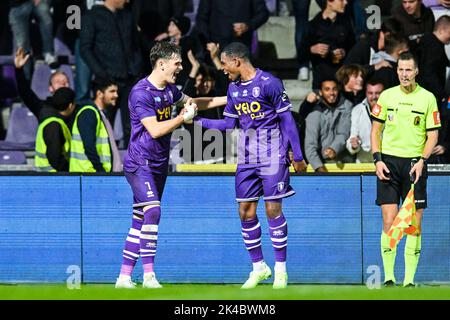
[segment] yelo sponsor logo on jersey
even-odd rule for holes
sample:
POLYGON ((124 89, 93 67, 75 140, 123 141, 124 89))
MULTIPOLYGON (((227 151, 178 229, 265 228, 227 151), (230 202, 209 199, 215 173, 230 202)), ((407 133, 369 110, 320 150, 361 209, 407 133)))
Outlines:
POLYGON ((247 102, 239 103, 238 105, 234 105, 235 108, 239 116, 243 114, 247 115, 251 115, 250 116, 252 120, 259 118, 264 118, 265 114, 264 112, 260 112, 261 108, 261 107, 260 103, 256 101, 252 101, 250 104, 247 102))
POLYGON ((165 120, 169 119, 171 115, 171 106, 168 106, 161 110, 157 109, 158 117, 159 115, 159 120, 165 120), (164 119, 163 118, 164 116, 164 119))

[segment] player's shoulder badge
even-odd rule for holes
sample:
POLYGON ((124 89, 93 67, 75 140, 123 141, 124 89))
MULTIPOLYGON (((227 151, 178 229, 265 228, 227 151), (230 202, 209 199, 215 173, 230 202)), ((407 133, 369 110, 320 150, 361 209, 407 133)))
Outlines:
POLYGON ((260 93, 260 88, 258 87, 254 87, 252 90, 252 94, 254 98, 255 96, 255 98, 259 97, 260 93))
POLYGON ((266 81, 270 79, 269 77, 261 76, 261 79, 264 81, 266 81))
POLYGON ((375 116, 379 116, 381 112, 381 106, 377 104, 376 103, 372 109, 372 114, 375 116))

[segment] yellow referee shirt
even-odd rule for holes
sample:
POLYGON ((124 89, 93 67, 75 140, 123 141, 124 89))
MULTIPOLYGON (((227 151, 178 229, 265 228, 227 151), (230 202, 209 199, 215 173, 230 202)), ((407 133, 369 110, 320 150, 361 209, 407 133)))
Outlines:
POLYGON ((382 92, 376 104, 372 109, 371 114, 373 120, 385 123, 382 135, 381 150, 383 154, 406 158, 421 157, 426 141, 426 131, 434 130, 440 128, 440 117, 436 101, 434 95, 417 84, 416 89, 410 93, 406 93, 398 86, 390 88, 382 92))

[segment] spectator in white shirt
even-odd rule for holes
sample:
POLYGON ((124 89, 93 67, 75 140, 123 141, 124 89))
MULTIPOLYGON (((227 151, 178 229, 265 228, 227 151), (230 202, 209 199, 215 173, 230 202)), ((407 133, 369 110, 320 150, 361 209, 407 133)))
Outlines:
POLYGON ((367 82, 365 94, 366 98, 352 109, 351 118, 351 129, 350 136, 346 143, 347 150, 353 155, 356 154, 356 163, 371 163, 373 160, 371 152, 370 134, 371 130, 371 124, 370 111, 376 103, 380 95, 384 88, 382 82, 374 78, 372 78, 367 82))

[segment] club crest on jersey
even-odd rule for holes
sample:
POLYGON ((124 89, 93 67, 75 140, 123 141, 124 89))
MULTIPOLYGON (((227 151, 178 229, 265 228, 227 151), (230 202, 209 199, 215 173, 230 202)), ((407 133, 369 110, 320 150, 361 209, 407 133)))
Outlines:
POLYGON ((417 115, 414 119, 414 125, 416 125, 416 126, 420 124, 420 117, 418 116, 417 115))
POLYGON ((259 97, 260 93, 260 88, 258 87, 254 87, 252 90, 252 94, 254 98, 255 96, 255 98, 259 97))
POLYGON ((389 114, 388 116, 388 120, 391 121, 393 121, 394 117, 393 114, 389 114))
POLYGON ((157 96, 158 97, 154 97, 154 101, 157 102, 161 102, 161 98, 157 96))
POLYGON ((242 96, 245 97, 247 97, 248 93, 248 91, 247 90, 243 90, 242 96))
POLYGON ((238 97, 239 96, 239 92, 232 92, 232 97, 238 97))
POLYGON ((277 188, 279 192, 283 191, 284 190, 284 186, 285 186, 284 182, 280 182, 277 184, 277 188))

